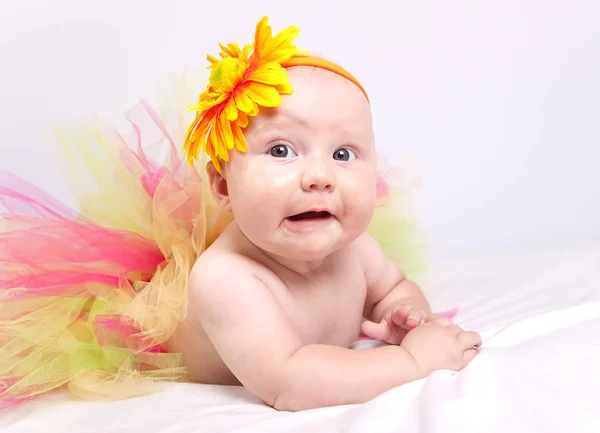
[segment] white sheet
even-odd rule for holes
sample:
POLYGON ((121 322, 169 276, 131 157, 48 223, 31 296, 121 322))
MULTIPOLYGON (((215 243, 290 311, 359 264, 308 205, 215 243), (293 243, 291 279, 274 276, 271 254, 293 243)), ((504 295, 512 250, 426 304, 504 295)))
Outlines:
POLYGON ((427 378, 392 390, 365 404, 320 409, 296 413, 281 413, 266 407, 241 388, 182 384, 170 384, 154 395, 118 402, 97 403, 69 401, 63 394, 49 396, 0 415, 0 431, 9 433, 48 431, 73 432, 309 432, 461 432, 595 432, 600 432, 600 401, 597 397, 600 386, 600 246, 545 252, 531 252, 448 262, 435 264, 433 272, 437 290, 429 295, 435 310, 443 310, 459 305, 461 310, 456 320, 463 327, 480 331, 485 341, 480 355, 460 374, 440 370, 427 378))

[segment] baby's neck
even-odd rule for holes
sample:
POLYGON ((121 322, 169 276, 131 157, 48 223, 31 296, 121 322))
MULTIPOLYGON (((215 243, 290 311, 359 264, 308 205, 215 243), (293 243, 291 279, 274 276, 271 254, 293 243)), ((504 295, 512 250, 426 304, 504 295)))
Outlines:
POLYGON ((322 273, 329 267, 329 262, 328 257, 321 258, 316 260, 295 260, 271 254, 265 251, 261 250, 262 254, 267 257, 270 262, 274 265, 284 269, 300 276, 308 278, 313 277, 322 273))

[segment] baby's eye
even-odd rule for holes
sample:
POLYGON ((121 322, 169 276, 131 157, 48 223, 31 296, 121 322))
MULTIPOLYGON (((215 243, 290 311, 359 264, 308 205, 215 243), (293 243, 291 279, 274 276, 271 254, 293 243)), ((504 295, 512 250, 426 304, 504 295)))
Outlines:
POLYGON ((271 156, 279 158, 293 158, 291 157, 297 156, 294 152, 289 146, 281 144, 272 147, 269 152, 271 156))
POLYGON ((333 158, 336 160, 343 161, 350 161, 355 159, 355 155, 353 151, 347 148, 340 148, 334 152, 333 158))

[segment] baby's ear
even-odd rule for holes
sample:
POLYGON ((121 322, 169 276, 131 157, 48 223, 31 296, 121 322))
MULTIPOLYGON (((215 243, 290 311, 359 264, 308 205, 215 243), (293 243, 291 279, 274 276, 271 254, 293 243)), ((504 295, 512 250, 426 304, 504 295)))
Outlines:
POLYGON ((208 176, 210 184, 212 194, 218 205, 225 210, 231 211, 231 207, 229 198, 227 185, 227 181, 223 174, 218 172, 215 167, 211 160, 206 165, 206 169, 208 176))

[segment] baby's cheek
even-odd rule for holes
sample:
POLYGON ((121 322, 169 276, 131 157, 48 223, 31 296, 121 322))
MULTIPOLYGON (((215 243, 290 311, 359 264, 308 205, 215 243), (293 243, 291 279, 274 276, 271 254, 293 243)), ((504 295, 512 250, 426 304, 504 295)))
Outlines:
POLYGON ((352 193, 348 195, 346 202, 353 208, 355 212, 368 215, 372 214, 375 208, 377 200, 377 192, 376 183, 369 182, 370 179, 365 179, 364 182, 356 183, 352 189, 352 193))
POLYGON ((365 196, 361 197, 357 195, 354 200, 349 201, 346 207, 347 225, 358 232, 365 231, 372 219, 375 207, 375 200, 365 196))

